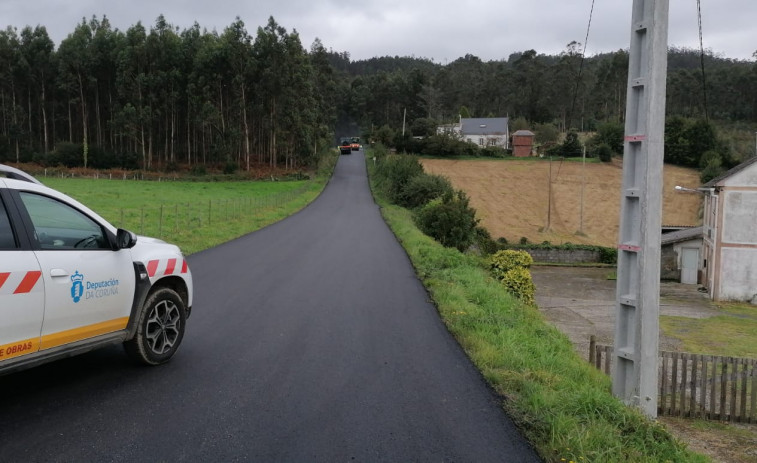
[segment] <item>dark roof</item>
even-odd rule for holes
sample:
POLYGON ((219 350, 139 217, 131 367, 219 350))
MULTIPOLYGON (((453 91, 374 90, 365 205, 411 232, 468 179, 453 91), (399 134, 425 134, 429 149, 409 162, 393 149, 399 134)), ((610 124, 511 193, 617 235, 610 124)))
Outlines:
POLYGON ((464 135, 506 135, 508 132, 508 118, 461 118, 461 133, 464 135))
POLYGON ((697 227, 687 228, 673 232, 667 233, 662 235, 661 240, 661 245, 666 245, 684 241, 692 240, 702 238, 703 234, 703 227, 697 227))
POLYGON ((705 187, 713 187, 722 181, 731 176, 745 169, 753 164, 757 162, 757 156, 754 156, 746 161, 734 167, 723 174, 711 180, 702 186, 705 187))

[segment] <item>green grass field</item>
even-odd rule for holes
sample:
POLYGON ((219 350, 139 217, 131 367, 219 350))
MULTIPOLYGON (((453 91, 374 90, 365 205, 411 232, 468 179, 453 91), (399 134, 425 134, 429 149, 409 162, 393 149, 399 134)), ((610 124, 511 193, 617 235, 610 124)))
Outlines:
POLYGON ((753 358, 757 357, 757 314, 753 305, 734 303, 722 303, 718 305, 722 314, 714 317, 700 319, 665 316, 660 317, 661 328, 665 334, 681 340, 682 344, 681 350, 686 352, 703 354, 753 358))
POLYGON ((138 234, 160 238, 178 245, 186 255, 217 245, 261 228, 282 219, 303 208, 318 196, 328 180, 324 175, 314 180, 292 181, 256 181, 210 182, 118 180, 47 177, 40 179, 43 183, 76 199, 102 216, 115 226, 128 229, 138 234))

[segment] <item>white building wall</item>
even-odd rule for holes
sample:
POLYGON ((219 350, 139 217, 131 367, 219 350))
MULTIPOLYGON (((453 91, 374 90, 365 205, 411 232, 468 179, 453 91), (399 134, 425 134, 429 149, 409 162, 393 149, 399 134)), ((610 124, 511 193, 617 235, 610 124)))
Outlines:
POLYGON ((722 232, 722 242, 732 244, 747 244, 745 245, 757 244, 757 191, 727 191, 725 194, 724 220, 722 232))
POLYGON ((721 252, 722 265, 721 266, 719 300, 746 301, 757 301, 757 249, 727 248, 723 248, 721 252))

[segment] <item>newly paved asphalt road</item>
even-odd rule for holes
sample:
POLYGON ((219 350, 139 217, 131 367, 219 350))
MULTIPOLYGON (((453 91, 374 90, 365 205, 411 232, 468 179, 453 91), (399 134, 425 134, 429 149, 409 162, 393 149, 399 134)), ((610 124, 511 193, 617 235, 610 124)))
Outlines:
POLYGON ((539 461, 442 323, 404 252, 383 221, 369 191, 362 153, 342 156, 329 186, 311 206, 282 222, 216 248, 190 256, 197 296, 182 347, 170 364, 152 368, 132 366, 117 346, 0 378, 0 461, 255 461, 518 462, 539 461))

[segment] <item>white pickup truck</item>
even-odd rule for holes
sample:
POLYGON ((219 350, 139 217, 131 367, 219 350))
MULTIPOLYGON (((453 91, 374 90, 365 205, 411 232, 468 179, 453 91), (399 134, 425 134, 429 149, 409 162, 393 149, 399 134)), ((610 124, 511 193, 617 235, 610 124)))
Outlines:
POLYGON ((108 344, 123 343, 127 354, 141 363, 154 365, 166 362, 174 355, 182 340, 192 305, 193 285, 187 262, 178 247, 153 238, 138 237, 132 232, 114 227, 96 213, 70 197, 43 185, 33 177, 15 168, 0 164, 0 374, 88 351, 108 344))

